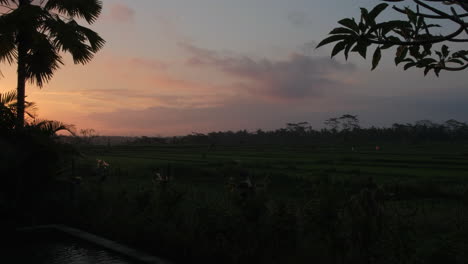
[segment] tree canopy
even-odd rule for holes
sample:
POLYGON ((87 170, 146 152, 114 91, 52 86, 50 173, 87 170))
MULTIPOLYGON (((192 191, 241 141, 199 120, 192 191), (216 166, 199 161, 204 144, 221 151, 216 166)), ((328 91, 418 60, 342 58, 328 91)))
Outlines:
POLYGON ((403 17, 399 19, 379 21, 382 13, 389 8, 389 3, 380 3, 370 10, 361 7, 361 14, 359 19, 351 18, 345 18, 339 21, 340 26, 332 30, 327 37, 318 44, 317 48, 332 43, 336 43, 331 54, 332 57, 342 52, 347 60, 350 52, 355 52, 366 59, 369 47, 375 47, 372 58, 372 71, 377 67, 382 57, 382 51, 396 46, 395 65, 404 64, 404 70, 414 67, 423 69, 425 75, 432 71, 438 76, 441 71, 461 71, 468 68, 468 50, 461 48, 459 43, 468 43, 468 23, 463 20, 468 17, 468 0, 381 0, 385 2, 399 2, 391 9, 403 17), (402 6, 403 3, 411 4, 411 6, 402 6))

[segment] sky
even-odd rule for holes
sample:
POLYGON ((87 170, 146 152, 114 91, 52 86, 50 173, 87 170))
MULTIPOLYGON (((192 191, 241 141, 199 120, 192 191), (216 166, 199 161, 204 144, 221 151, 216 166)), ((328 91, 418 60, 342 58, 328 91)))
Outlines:
MULTIPOLYGON (((148 136, 168 136, 231 130, 269 130, 284 127, 286 123, 307 121, 315 128, 321 128, 325 119, 346 114, 357 114, 363 126, 389 126, 395 122, 404 123, 425 119, 440 122, 453 118, 464 122, 468 121, 468 75, 462 72, 444 73, 438 78, 434 76, 424 77, 420 70, 404 70, 393 65, 393 52, 385 53, 379 69, 370 72, 371 62, 354 55, 347 62, 340 56, 334 59, 329 57, 332 46, 314 48, 342 18, 359 16, 359 7, 374 7, 376 0, 195 0, 105 0, 101 17, 91 27, 107 41, 105 47, 86 65, 74 65, 69 55, 64 54, 65 64, 42 89, 31 85, 27 87, 27 100, 38 103, 38 117, 74 124, 78 129, 93 128, 101 135, 148 136)), ((0 80, 0 92, 15 89, 16 72, 13 66, 2 64, 0 68, 4 76, 0 80)))

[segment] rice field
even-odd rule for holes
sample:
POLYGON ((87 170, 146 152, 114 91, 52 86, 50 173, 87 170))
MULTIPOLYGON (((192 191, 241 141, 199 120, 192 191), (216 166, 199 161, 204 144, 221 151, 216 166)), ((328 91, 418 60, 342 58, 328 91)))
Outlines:
POLYGON ((335 180, 364 181, 371 178, 378 184, 389 184, 410 185, 433 184, 441 186, 465 185, 468 178, 468 144, 454 143, 432 143, 413 145, 398 144, 378 145, 381 150, 376 150, 376 145, 356 146, 319 145, 311 146, 248 145, 230 146, 186 145, 126 145, 106 147, 102 146, 89 147, 82 151, 86 154, 87 162, 92 163, 98 159, 104 160, 110 164, 119 180, 144 183, 150 180, 155 169, 165 170, 169 166, 175 179, 178 183, 207 188, 216 188, 226 183, 228 178, 241 172, 257 179, 268 177, 271 187, 279 194, 289 195, 306 183, 327 175, 335 180))

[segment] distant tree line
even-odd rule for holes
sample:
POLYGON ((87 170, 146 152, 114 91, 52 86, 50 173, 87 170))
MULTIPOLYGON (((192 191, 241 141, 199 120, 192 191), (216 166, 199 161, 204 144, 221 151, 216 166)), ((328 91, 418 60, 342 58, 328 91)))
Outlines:
POLYGON ((325 127, 319 130, 315 129, 307 122, 291 123, 287 123, 286 127, 270 131, 259 130, 250 132, 246 130, 232 131, 223 131, 207 133, 193 133, 185 136, 165 138, 161 137, 140 137, 133 140, 133 144, 210 144, 231 145, 254 144, 307 144, 330 143, 347 143, 351 144, 377 142, 387 142, 420 143, 430 141, 462 141, 468 139, 468 124, 452 119, 440 124, 429 120, 422 120, 406 124, 395 123, 390 127, 377 127, 373 126, 366 128, 361 127, 358 117, 355 115, 346 114, 339 117, 330 118, 324 121, 325 127))

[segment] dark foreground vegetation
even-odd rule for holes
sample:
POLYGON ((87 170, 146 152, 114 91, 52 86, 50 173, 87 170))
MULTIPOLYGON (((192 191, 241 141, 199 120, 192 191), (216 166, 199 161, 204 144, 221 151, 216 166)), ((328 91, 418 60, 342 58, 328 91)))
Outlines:
POLYGON ((468 248, 468 144, 465 140, 466 124, 451 121, 446 123, 459 124, 456 128, 426 122, 411 125, 364 129, 339 125, 320 131, 309 130, 305 123, 289 124, 287 128, 269 132, 229 132, 164 139, 141 138, 128 144, 113 145, 109 142, 101 145, 90 144, 89 138, 74 139, 75 145, 65 144, 49 130, 29 125, 19 133, 11 126, 3 128, 1 144, 2 152, 1 164, 3 179, 0 200, 0 212, 4 231, 27 225, 63 223, 115 239, 180 263, 191 261, 210 263, 402 263, 466 263, 468 248))

